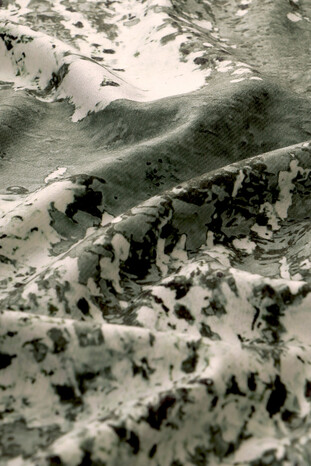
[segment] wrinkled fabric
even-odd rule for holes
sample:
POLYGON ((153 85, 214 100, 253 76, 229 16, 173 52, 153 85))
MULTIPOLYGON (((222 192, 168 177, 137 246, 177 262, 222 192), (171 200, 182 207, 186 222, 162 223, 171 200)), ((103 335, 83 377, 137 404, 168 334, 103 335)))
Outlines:
POLYGON ((196 466, 215 465, 311 465, 311 100, 311 0, 1 0, 0 5, 0 455, 0 465, 196 466))

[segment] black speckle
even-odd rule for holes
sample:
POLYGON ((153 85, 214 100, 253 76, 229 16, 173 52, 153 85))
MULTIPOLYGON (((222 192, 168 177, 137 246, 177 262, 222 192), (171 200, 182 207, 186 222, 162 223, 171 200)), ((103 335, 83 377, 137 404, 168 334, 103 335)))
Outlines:
POLYGON ((121 426, 122 427, 112 426, 111 426, 114 430, 118 436, 121 441, 124 441, 129 444, 132 448, 134 454, 138 454, 140 446, 140 442, 139 438, 136 434, 136 433, 132 431, 128 431, 125 427, 121 426))
POLYGON ((132 365, 133 376, 140 374, 144 379, 149 380, 149 375, 150 375, 155 372, 155 369, 151 368, 148 363, 147 359, 145 357, 141 359, 141 363, 140 365, 135 363, 133 360, 132 365))
POLYGON ((100 86, 104 87, 105 86, 109 86, 118 87, 121 85, 112 80, 108 79, 105 78, 101 83, 100 86))
POLYGON ((76 374, 76 379, 77 379, 80 392, 83 394, 87 391, 88 387, 88 382, 89 382, 95 379, 99 374, 99 372, 94 373, 92 372, 86 372, 82 374, 76 374))
POLYGON ((9 51, 13 48, 12 41, 18 40, 17 39, 17 37, 9 34, 2 33, 1 32, 0 37, 4 42, 7 49, 9 51))
POLYGON ((153 346, 154 345, 155 337, 151 332, 149 335, 149 340, 150 346, 153 346))
POLYGON ((11 363, 12 359, 16 357, 16 355, 10 355, 6 353, 0 353, 0 370, 3 369, 7 368, 11 363))
POLYGON ((187 321, 192 322, 194 321, 194 318, 189 311, 186 306, 178 304, 176 304, 174 308, 174 311, 176 315, 179 319, 183 319, 187 321))
POLYGON ((82 22, 80 21, 79 21, 73 25, 78 28, 83 28, 84 26, 82 22))
POLYGON ((63 64, 59 69, 57 72, 52 72, 52 76, 45 90, 48 92, 55 88, 56 89, 57 89, 67 74, 69 70, 69 64, 63 64))
POLYGON ((215 407, 217 404, 219 399, 218 396, 214 396, 212 400, 211 401, 211 409, 215 407))
POLYGON ((237 383, 235 376, 232 376, 228 384, 227 390, 226 391, 226 395, 232 394, 241 396, 245 396, 245 393, 241 392, 241 391, 237 383))
POLYGON ((150 406, 148 409, 148 415, 146 418, 146 422, 153 428, 159 430, 163 421, 166 419, 169 411, 176 403, 176 398, 170 395, 167 395, 160 400, 158 406, 154 407, 150 406))
POLYGON ((169 312, 169 308, 164 304, 162 298, 158 297, 159 296, 154 296, 154 299, 157 304, 160 304, 164 311, 167 313, 169 312))
POLYGON ((311 398, 311 381, 307 380, 306 379, 305 386, 305 391, 304 393, 306 398, 311 398))
POLYGON ((126 428, 124 427, 111 426, 120 439, 122 439, 122 440, 126 438, 127 432, 126 428))
POLYGON ((58 455, 53 455, 48 458, 49 464, 49 466, 62 465, 63 465, 63 463, 61 459, 58 455))
POLYGON ((255 307, 255 311, 256 311, 253 319, 251 328, 253 331, 257 320, 259 316, 260 310, 259 308, 255 307))
POLYGON ((176 298, 177 300, 183 298, 188 292, 190 288, 190 284, 188 283, 174 283, 176 292, 176 298))
POLYGON ((282 414, 282 419, 284 422, 288 422, 292 421, 295 417, 295 413, 286 409, 282 414))
POLYGON ((256 384, 255 375, 256 374, 252 373, 248 376, 248 386, 249 390, 254 391, 255 391, 257 386, 256 384))
POLYGON ((74 389, 72 386, 64 385, 54 385, 54 388, 56 392, 59 397, 61 402, 66 403, 71 403, 75 405, 80 405, 83 403, 82 402, 81 398, 76 396, 75 393, 74 389))
POLYGON ((69 218, 73 219, 74 215, 80 210, 81 211, 86 212, 95 217, 102 218, 102 213, 98 207, 101 203, 102 199, 102 193, 98 191, 94 191, 88 187, 85 192, 81 195, 75 195, 74 202, 68 205, 66 209, 66 214, 69 218))
POLYGON ((85 298, 81 298, 77 303, 77 306, 81 311, 84 315, 90 315, 89 312, 89 306, 88 302, 85 298))
POLYGON ((275 414, 280 411, 280 408, 284 405, 287 395, 287 391, 285 386, 281 381, 279 376, 276 376, 275 382, 274 383, 274 387, 271 393, 267 403, 266 408, 269 413, 271 418, 274 414, 275 414))
POLYGON ((49 315, 53 316, 58 312, 58 308, 54 305, 50 303, 48 305, 48 309, 49 315))
POLYGON ((103 53, 110 54, 115 54, 115 50, 111 49, 103 49, 103 51, 102 49, 103 53))
POLYGON ((209 325, 208 325, 203 322, 202 321, 200 328, 200 334, 204 337, 210 338, 212 340, 221 340, 220 336, 215 332, 213 332, 209 325))
POLYGON ((196 366, 198 358, 197 354, 195 353, 193 354, 192 354, 186 359, 182 362, 181 367, 182 371, 187 373, 191 373, 195 371, 196 366))
POLYGON ((148 455, 150 457, 148 458, 152 458, 155 454, 157 449, 157 444, 154 444, 151 448, 148 455))
POLYGON ((209 63, 209 59, 207 58, 201 57, 197 57, 194 59, 194 63, 198 65, 202 65, 207 64, 209 63))
POLYGON ((136 432, 130 431, 130 434, 128 439, 127 442, 132 448, 134 454, 137 454, 139 450, 140 446, 140 444, 139 437, 134 433, 136 432))

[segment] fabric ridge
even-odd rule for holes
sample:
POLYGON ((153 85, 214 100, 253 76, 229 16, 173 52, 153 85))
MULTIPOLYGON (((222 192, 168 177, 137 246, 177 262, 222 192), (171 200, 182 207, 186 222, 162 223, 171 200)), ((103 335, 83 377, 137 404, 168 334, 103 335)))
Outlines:
POLYGON ((43 465, 152 466, 263 465, 306 466, 311 464, 311 126, 311 1, 303 0, 0 0, 0 465, 43 465))

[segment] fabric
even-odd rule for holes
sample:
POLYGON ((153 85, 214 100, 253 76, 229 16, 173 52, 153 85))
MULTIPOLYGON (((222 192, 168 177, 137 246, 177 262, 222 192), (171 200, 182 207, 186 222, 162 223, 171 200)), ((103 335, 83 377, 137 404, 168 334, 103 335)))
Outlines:
POLYGON ((2 0, 0 10, 0 335, 0 465, 25 465, 172 466, 195 465, 311 465, 311 111, 311 0, 2 0))

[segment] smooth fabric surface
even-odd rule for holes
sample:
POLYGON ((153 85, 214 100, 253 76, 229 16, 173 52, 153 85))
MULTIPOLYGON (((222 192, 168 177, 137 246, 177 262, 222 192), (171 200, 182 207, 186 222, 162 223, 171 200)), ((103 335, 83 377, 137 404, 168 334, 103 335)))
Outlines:
POLYGON ((172 466, 195 465, 311 465, 311 456, 311 90, 311 0, 1 0, 0 15, 0 465, 25 465, 172 466))

